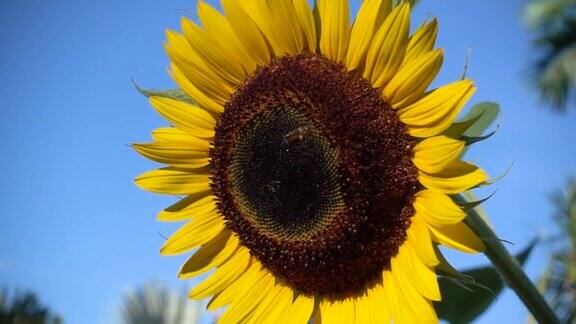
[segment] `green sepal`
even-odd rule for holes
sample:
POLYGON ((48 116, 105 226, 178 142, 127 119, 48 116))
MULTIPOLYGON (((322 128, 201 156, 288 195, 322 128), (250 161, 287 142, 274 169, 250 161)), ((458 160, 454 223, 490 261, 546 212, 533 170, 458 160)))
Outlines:
MULTIPOLYGON (((459 205, 465 205, 469 203, 473 204, 479 200, 475 193, 471 190, 469 190, 464 192, 460 195, 453 195, 451 196, 454 202, 459 205)), ((481 206, 481 204, 477 204, 472 208, 465 209, 468 216, 472 212, 477 213, 482 220, 489 226, 492 227, 491 222, 487 214, 481 206)), ((492 196, 495 192, 488 197, 488 198, 492 196)))
POLYGON ((486 130, 490 127, 500 114, 500 107, 497 103, 493 102, 483 102, 475 105, 471 107, 467 114, 465 115, 464 120, 475 119, 475 122, 470 125, 462 135, 471 137, 475 137, 482 136, 486 130))
POLYGON ((168 98, 188 103, 194 104, 194 102, 183 90, 179 88, 162 90, 158 89, 148 89, 141 87, 136 83, 134 79, 132 79, 132 83, 133 83, 138 92, 147 97, 155 96, 168 98))
POLYGON ((449 128, 445 130, 442 134, 448 137, 456 139, 460 139, 468 129, 478 121, 482 117, 482 113, 481 113, 471 117, 466 116, 463 120, 454 122, 449 128))
POLYGON ((438 275, 448 277, 462 281, 466 281, 473 280, 473 278, 469 276, 464 275, 459 272, 448 262, 441 252, 437 245, 434 245, 434 249, 436 256, 440 263, 434 267, 438 275))
MULTIPOLYGON (((493 290, 486 286, 478 282, 471 276, 470 275, 470 279, 461 279, 455 278, 451 276, 439 276, 439 279, 449 281, 449 282, 458 286, 461 288, 466 290, 470 292, 475 292, 474 287, 482 289, 488 292, 488 293, 495 294, 493 290)), ((468 275, 461 274, 461 276, 465 277, 468 275)))
POLYGON ((508 175, 514 166, 514 163, 511 163, 509 167, 500 175, 492 179, 480 184, 473 188, 470 189, 472 189, 489 186, 498 182, 508 175))
MULTIPOLYGON (((467 208, 463 207, 464 210, 468 215, 473 212, 479 215, 486 224, 491 227, 491 223, 489 218, 487 214, 484 210, 480 205, 485 201, 492 197, 496 192, 495 190, 490 196, 479 201, 473 191, 467 191, 461 194, 466 199, 464 199, 459 195, 453 195, 451 196, 457 205, 462 206, 472 206, 472 208, 467 208)), ((478 236, 484 243, 497 241, 500 242, 504 242, 509 244, 514 245, 513 243, 509 241, 496 236, 497 237, 492 237, 478 236)), ((465 219, 468 226, 468 219, 465 219)))
MULTIPOLYGON (((460 120, 451 125, 442 135, 452 138, 465 141, 467 147, 468 146, 487 139, 494 135, 498 129, 484 136, 484 132, 490 127, 500 114, 500 108, 498 104, 493 102, 483 102, 472 106, 465 116, 460 120)), ((462 153, 464 154, 466 150, 462 153)))
MULTIPOLYGON (((504 289, 504 282, 496 269, 490 266, 486 266, 467 270, 460 273, 460 277, 471 277, 474 279, 466 283, 459 279, 452 277, 440 276, 439 283, 442 296, 442 301, 433 303, 439 317, 451 323, 470 323, 487 309, 504 289)), ((534 240, 514 258, 522 265, 523 265, 536 245, 538 240, 534 240)))
POLYGON ((495 195, 497 191, 496 190, 493 192, 488 196, 484 198, 479 200, 475 198, 473 199, 469 199, 466 201, 460 201, 455 199, 455 197, 452 197, 455 201, 458 206, 462 208, 462 210, 466 211, 470 210, 479 206, 491 198, 495 195))
POLYGON ((491 137, 496 133, 499 128, 498 126, 497 129, 490 133, 486 135, 482 136, 468 136, 464 135, 460 137, 460 141, 461 140, 465 142, 465 146, 469 146, 476 143, 483 141, 491 137))

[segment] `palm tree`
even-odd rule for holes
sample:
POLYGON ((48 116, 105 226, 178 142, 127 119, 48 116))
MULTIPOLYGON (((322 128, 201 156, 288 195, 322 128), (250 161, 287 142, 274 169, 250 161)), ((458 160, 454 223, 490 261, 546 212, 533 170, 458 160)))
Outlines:
POLYGON ((552 240, 553 253, 549 257, 548 265, 539 283, 541 291, 547 298, 553 308, 563 323, 576 323, 576 179, 570 179, 565 191, 557 191, 552 196, 552 200, 556 208, 556 212, 554 216, 554 220, 559 230, 552 240))
POLYGON ((194 324, 199 322, 201 312, 199 303, 189 301, 184 293, 176 291, 172 291, 163 284, 158 282, 153 282, 144 285, 125 295, 123 299, 122 314, 125 324, 194 324))
POLYGON ((62 322, 60 318, 52 313, 49 309, 41 304, 38 297, 33 292, 25 292, 15 291, 11 293, 5 288, 0 293, 0 323, 13 324, 58 324, 62 322))
POLYGON ((576 99, 576 0, 532 0, 525 8, 524 17, 528 26, 536 35, 532 44, 539 56, 535 61, 530 69, 530 79, 544 101, 551 105, 552 111, 563 112, 567 110, 569 101, 576 99))

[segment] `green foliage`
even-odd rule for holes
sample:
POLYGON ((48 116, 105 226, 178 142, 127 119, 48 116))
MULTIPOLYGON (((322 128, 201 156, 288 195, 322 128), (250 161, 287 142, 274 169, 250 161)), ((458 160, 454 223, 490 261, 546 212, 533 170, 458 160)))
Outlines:
POLYGON ((23 292, 17 291, 10 293, 7 289, 3 289, 0 293, 0 323, 21 324, 58 324, 62 323, 62 320, 51 312, 49 308, 41 304, 38 297, 33 292, 23 292))
MULTIPOLYGON (((434 304, 439 317, 453 324, 468 323, 474 320, 488 308, 493 303, 504 288, 504 281, 495 268, 491 266, 486 266, 461 272, 460 277, 448 276, 440 276, 439 283, 443 300, 434 304)), ((523 265, 536 245, 536 241, 533 241, 515 257, 521 265, 523 265)))
POLYGON ((549 244, 552 251, 549 258, 546 270, 539 281, 539 289, 547 298, 552 307, 562 321, 566 323, 571 323, 576 322, 576 179, 570 179, 565 190, 556 191, 551 197, 556 209, 554 216, 554 220, 559 231, 552 239, 549 244))
POLYGON ((571 8, 576 2, 573 0, 536 0, 527 4, 524 10, 524 18, 525 22, 530 29, 535 30, 538 28, 555 23, 558 16, 571 9, 571 8))
POLYGON ((540 0, 529 3, 524 12, 525 19, 528 25, 536 35, 533 42, 533 46, 539 55, 529 70, 531 83, 539 92, 543 100, 551 105, 553 111, 560 112, 566 111, 570 99, 576 99, 576 0, 540 0))
POLYGON ((125 324, 192 324, 199 323, 201 311, 199 304, 188 300, 184 292, 172 291, 162 284, 157 282, 153 282, 144 285, 129 293, 124 296, 122 308, 122 316, 125 324))

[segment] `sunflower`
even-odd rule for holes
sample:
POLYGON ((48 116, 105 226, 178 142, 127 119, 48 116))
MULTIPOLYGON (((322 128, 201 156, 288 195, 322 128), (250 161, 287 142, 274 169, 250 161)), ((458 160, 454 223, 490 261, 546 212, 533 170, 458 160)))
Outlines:
POLYGON ((190 100, 179 100, 169 96, 150 96, 151 105, 173 126, 152 131, 153 143, 133 145, 140 154, 167 166, 141 175, 135 180, 139 187, 155 193, 186 196, 157 216, 162 221, 187 221, 162 247, 161 254, 174 255, 195 251, 178 273, 184 279, 210 274, 190 292, 190 299, 209 299, 209 311, 227 306, 220 321, 262 323, 319 321, 323 323, 438 322, 432 303, 441 299, 435 269, 444 263, 437 246, 442 245, 470 254, 483 250, 482 242, 463 221, 466 214, 450 197, 487 183, 487 175, 478 167, 460 160, 467 142, 454 135, 454 120, 476 89, 471 80, 461 80, 429 90, 442 64, 444 51, 435 48, 437 20, 427 21, 410 36, 410 5, 406 2, 394 7, 389 0, 363 0, 354 22, 350 24, 348 0, 317 0, 313 10, 307 0, 221 0, 222 13, 204 2, 198 3, 199 24, 185 18, 181 21, 183 33, 168 31, 165 47, 171 61, 170 74, 190 100))

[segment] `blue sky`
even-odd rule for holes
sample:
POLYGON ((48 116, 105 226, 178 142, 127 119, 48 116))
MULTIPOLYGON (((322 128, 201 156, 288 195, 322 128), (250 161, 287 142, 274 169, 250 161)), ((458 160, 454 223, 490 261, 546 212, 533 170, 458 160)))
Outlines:
MULTIPOLYGON (((166 72, 168 62, 162 48, 165 28, 177 28, 179 17, 188 13, 176 9, 195 9, 195 1, 169 0, 158 1, 114 0, 90 1, 54 0, 0 1, 0 135, 4 151, 0 163, 0 285, 33 289, 69 323, 104 323, 112 321, 119 297, 127 288, 158 277, 174 286, 181 286, 174 277, 184 257, 160 257, 157 252, 163 240, 159 234, 168 235, 176 225, 157 223, 154 213, 175 200, 139 191, 132 183, 133 176, 155 166, 135 154, 126 144, 148 140, 148 131, 165 124, 134 89, 130 81, 133 76, 144 86, 162 88, 174 86, 166 72)), ((499 192, 485 205, 500 236, 515 243, 510 249, 516 252, 535 235, 554 229, 548 217, 552 210, 546 195, 576 171, 576 148, 568 143, 575 137, 576 114, 557 116, 548 112, 525 82, 525 67, 531 56, 529 37, 521 25, 520 12, 523 1, 474 1, 424 0, 415 12, 414 23, 420 23, 428 12, 440 19, 439 46, 445 48, 445 65, 436 84, 448 82, 460 76, 468 47, 474 44, 468 75, 476 81, 479 90, 471 102, 498 101, 503 107, 500 130, 495 137, 474 147, 469 156, 495 176, 514 163, 514 167, 508 176, 494 186, 499 192)), ((513 293, 508 290, 478 322, 522 322, 528 313, 513 293)), ((543 267, 547 250, 540 246, 527 266, 529 275, 535 279, 543 267)), ((449 258, 460 267, 484 263, 484 257, 450 254, 449 258)))

